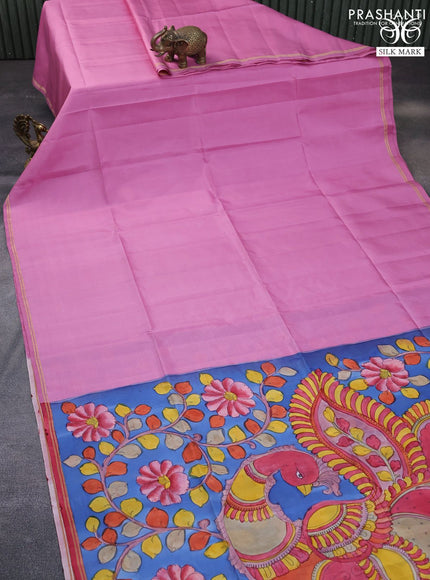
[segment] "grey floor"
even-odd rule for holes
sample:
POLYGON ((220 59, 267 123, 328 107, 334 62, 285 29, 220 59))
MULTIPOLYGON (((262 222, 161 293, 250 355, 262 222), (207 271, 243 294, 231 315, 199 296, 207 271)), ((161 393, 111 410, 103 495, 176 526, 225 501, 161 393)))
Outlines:
MULTIPOLYGON (((4 580, 62 580, 63 576, 43 464, 41 449, 30 394, 23 342, 16 303, 10 262, 5 241, 3 218, 0 220, 0 234, 0 577, 4 580)), ((17 113, 29 113, 35 118, 50 125, 53 118, 43 98, 31 85, 33 61, 0 61, 0 200, 2 205, 10 190, 22 171, 26 156, 24 146, 14 135, 11 124, 17 113)))
MULTIPOLYGON (((0 222, 0 579, 5 580, 62 580, 63 576, 36 425, 30 395, 20 323, 16 306, 11 267, 5 241, 3 220, 0 222)), ((400 149, 415 178, 430 193, 430 55, 423 58, 393 58, 393 83, 395 111, 400 149)), ((31 81, 33 61, 0 61, 0 200, 2 204, 23 169, 26 156, 23 145, 13 134, 12 121, 17 113, 27 113, 50 126, 53 118, 41 95, 32 88, 31 81)))

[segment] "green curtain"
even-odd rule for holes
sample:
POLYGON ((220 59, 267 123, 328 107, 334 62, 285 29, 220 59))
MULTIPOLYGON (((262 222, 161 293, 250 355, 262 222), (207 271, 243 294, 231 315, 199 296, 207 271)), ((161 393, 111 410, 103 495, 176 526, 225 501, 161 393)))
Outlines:
MULTIPOLYGON (((269 6, 282 13, 337 36, 360 43, 375 46, 382 46, 386 43, 381 42, 379 25, 357 25, 354 18, 349 19, 349 10, 361 9, 365 11, 378 9, 395 10, 412 10, 421 9, 426 11, 426 18, 423 22, 423 31, 419 40, 415 45, 429 47, 430 41, 430 0, 254 0, 260 3, 269 6)), ((0 59, 25 59, 34 58, 38 24, 42 7, 44 0, 0 0, 0 59)))

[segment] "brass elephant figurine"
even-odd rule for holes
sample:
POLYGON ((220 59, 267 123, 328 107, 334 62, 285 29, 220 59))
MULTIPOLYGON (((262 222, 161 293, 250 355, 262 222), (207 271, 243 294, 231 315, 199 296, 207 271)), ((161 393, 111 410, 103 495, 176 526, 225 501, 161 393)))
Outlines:
POLYGON ((202 30, 195 26, 186 26, 176 30, 173 25, 169 30, 166 25, 162 30, 155 34, 151 40, 151 49, 158 53, 157 56, 162 56, 166 53, 165 61, 172 62, 176 54, 178 58, 178 64, 180 68, 187 68, 187 56, 195 57, 197 64, 206 64, 206 55, 207 35, 202 30))

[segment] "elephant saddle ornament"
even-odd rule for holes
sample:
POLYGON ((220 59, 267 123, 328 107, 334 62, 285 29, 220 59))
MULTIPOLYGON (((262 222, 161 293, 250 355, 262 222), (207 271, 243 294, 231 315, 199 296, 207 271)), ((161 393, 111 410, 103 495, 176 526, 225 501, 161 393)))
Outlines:
POLYGON ((207 35, 199 28, 195 26, 187 26, 176 29, 173 25, 169 29, 166 25, 162 30, 156 33, 151 40, 151 50, 157 52, 157 56, 161 56, 165 55, 165 61, 169 62, 173 62, 176 54, 179 68, 187 68, 187 56, 195 58, 197 64, 206 64, 206 55, 207 35))

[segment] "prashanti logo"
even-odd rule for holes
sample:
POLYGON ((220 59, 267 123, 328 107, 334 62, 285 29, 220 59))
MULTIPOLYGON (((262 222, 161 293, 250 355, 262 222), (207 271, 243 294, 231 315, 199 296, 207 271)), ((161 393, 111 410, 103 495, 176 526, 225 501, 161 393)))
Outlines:
POLYGON ((381 27, 380 31, 381 37, 386 43, 392 45, 397 44, 400 40, 405 44, 410 45, 415 43, 420 38, 422 27, 422 21, 416 18, 405 21, 386 20, 381 22, 381 27))
POLYGON ((348 14, 349 21, 354 20, 354 25, 378 25, 380 29, 380 38, 390 47, 377 47, 377 56, 424 56, 424 47, 413 46, 421 37, 424 27, 424 21, 426 17, 426 9, 403 10, 379 9, 374 10, 354 9, 349 9, 348 14), (400 44, 404 46, 397 46, 400 44))

